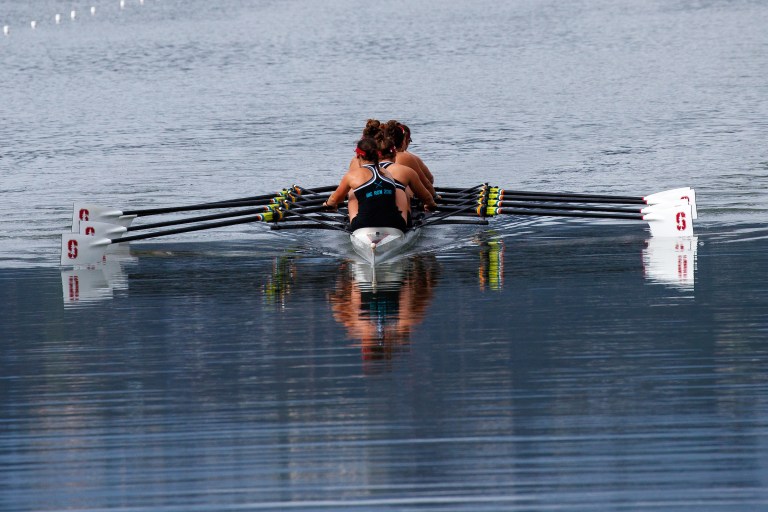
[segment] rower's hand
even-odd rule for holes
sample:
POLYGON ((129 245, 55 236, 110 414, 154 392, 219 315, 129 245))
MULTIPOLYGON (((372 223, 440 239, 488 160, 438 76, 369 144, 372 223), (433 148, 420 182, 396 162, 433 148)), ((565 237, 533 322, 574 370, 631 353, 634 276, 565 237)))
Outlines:
POLYGON ((334 204, 328 204, 328 202, 326 201, 324 202, 323 202, 322 206, 324 206, 327 210, 336 211, 338 210, 338 205, 334 204))
POLYGON ((426 211, 433 212, 437 210, 438 206, 434 201, 432 202, 424 205, 424 210, 426 211))

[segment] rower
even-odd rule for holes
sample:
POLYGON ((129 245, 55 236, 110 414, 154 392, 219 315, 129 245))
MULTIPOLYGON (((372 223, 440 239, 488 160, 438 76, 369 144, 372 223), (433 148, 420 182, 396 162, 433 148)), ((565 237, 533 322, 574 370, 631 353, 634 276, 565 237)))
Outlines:
POLYGON ((409 206, 403 193, 398 201, 397 187, 391 174, 379 166, 378 146, 374 138, 364 137, 357 143, 356 156, 359 167, 351 168, 342 178, 340 184, 323 205, 335 209, 348 197, 348 212, 351 230, 367 227, 392 227, 404 232, 408 229, 406 221, 409 206))
MULTIPOLYGON (((393 177, 397 186, 407 195, 408 204, 411 204, 411 199, 415 196, 422 204, 425 211, 435 211, 437 208, 435 191, 431 184, 427 183, 428 187, 424 186, 415 170, 402 164, 396 163, 396 150, 393 141, 381 130, 376 137, 379 150, 380 159, 380 167, 386 169, 393 177)), ((412 225, 411 211, 409 207, 408 214, 408 223, 409 229, 412 225)))
POLYGON ((406 125, 395 120, 391 120, 382 126, 384 132, 392 139, 395 144, 397 152, 396 162, 412 168, 421 174, 430 183, 434 183, 434 177, 422 159, 413 153, 408 151, 409 146, 412 141, 410 129, 406 125))
MULTIPOLYGON (((407 127, 395 121, 391 121, 387 124, 395 123, 397 126, 397 140, 385 132, 386 125, 375 119, 368 119, 363 130, 363 137, 370 137, 375 139, 382 134, 387 135, 395 143, 396 149, 401 147, 405 144, 407 150, 407 145, 410 140, 410 136, 406 137, 403 135, 406 133, 410 134, 407 127)), ((435 194, 433 183, 433 177, 431 173, 427 176, 422 169, 429 171, 420 159, 411 153, 407 153, 406 156, 399 155, 397 162, 413 169, 424 187, 433 195, 435 194), (406 159, 412 162, 409 164, 404 162, 406 159)), ((356 158, 352 158, 349 167, 351 169, 359 166, 356 158)))

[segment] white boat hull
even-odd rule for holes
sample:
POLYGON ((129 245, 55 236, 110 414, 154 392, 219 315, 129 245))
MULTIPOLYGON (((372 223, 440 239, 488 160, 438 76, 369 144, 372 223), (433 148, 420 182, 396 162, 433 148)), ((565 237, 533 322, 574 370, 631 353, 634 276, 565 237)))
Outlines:
POLYGON ((414 242, 420 231, 419 229, 412 229, 405 233, 396 228, 382 227, 369 227, 355 230, 350 236, 351 243, 355 251, 359 256, 372 265, 388 260, 401 253, 406 249, 414 242))

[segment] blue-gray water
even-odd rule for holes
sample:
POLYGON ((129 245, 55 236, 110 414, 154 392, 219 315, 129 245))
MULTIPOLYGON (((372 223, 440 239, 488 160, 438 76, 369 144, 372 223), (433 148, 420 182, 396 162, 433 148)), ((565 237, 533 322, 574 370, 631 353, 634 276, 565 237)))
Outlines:
POLYGON ((0 0, 0 66, 0 511, 207 511, 279 509, 334 510, 660 510, 751 511, 768 509, 768 275, 768 120, 768 3, 747 0, 362 2, 156 0, 88 3, 0 0), (290 184, 327 185, 338 179, 366 118, 401 119, 413 128, 413 150, 425 159, 442 186, 497 184, 509 188, 641 195, 679 186, 696 187, 699 210, 695 240, 653 239, 641 224, 506 218, 484 227, 438 227, 427 232, 410 255, 379 272, 374 292, 365 268, 350 260, 343 236, 328 232, 276 234, 257 224, 141 242, 97 268, 59 268, 58 234, 70 229, 72 201, 83 200, 125 209, 216 200, 275 191, 290 184))

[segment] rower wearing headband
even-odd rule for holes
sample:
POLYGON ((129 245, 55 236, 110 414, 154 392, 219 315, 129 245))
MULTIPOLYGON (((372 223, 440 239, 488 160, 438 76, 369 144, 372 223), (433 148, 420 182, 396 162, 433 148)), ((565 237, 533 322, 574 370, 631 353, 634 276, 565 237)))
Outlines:
MULTIPOLYGON (((377 120, 373 119, 368 119, 363 130, 363 137, 369 137, 377 139, 382 133, 393 141, 396 151, 401 151, 403 144, 407 150, 407 145, 410 140, 410 132, 406 126, 394 121, 384 124, 377 120), (397 131, 395 134, 396 138, 385 129, 391 124, 397 131), (407 132, 408 136, 404 136, 407 132)), ((411 153, 407 153, 405 156, 397 154, 397 163, 407 166, 414 170, 424 188, 426 188, 429 193, 434 196, 433 179, 431 173, 427 175, 422 169, 429 171, 420 159, 411 153), (410 160, 410 164, 405 162, 410 160)), ((349 169, 359 166, 356 158, 353 158, 349 165, 349 169)), ((391 161, 395 161, 394 155, 391 161)), ((413 189, 411 194, 416 193, 413 189)))
POLYGON ((359 141, 355 152, 359 166, 351 169, 344 175, 338 187, 331 195, 324 205, 335 209, 347 197, 350 228, 354 230, 365 227, 394 227, 404 232, 407 230, 406 215, 409 209, 403 193, 398 201, 397 187, 390 173, 379 167, 378 145, 374 139, 365 137, 359 141))

